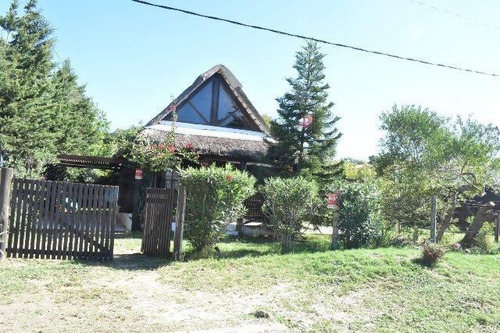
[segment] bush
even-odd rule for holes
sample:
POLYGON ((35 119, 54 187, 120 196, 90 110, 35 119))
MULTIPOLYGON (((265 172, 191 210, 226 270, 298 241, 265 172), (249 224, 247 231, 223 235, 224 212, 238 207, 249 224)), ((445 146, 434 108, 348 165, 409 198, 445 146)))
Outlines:
POLYGON ((282 251, 286 252, 292 249, 295 237, 301 232, 303 222, 308 218, 310 218, 314 203, 317 198, 317 189, 315 183, 301 177, 284 179, 280 178, 270 178, 266 180, 262 190, 264 197, 263 211, 268 217, 280 241, 282 247, 282 251))
POLYGON ((185 237, 190 240, 195 252, 210 254, 213 246, 225 232, 228 222, 244 215, 245 211, 243 201, 254 193, 255 178, 244 172, 240 171, 228 164, 223 168, 213 166, 205 167, 199 169, 191 168, 181 171, 182 183, 187 188, 186 222, 185 237))
POLYGON ((420 263, 428 267, 432 267, 436 265, 439 260, 443 257, 445 253, 444 250, 437 245, 432 243, 429 243, 425 242, 422 248, 422 256, 420 259, 420 263))
POLYGON ((482 254, 493 254, 497 252, 496 247, 493 241, 494 230, 493 223, 485 223, 475 238, 473 242, 473 246, 471 250, 474 252, 482 254))
POLYGON ((339 239, 343 242, 346 249, 363 247, 368 245, 375 240, 379 236, 383 229, 378 216, 377 197, 377 192, 375 188, 369 184, 355 183, 347 183, 340 186, 341 194, 341 203, 339 213, 339 239))

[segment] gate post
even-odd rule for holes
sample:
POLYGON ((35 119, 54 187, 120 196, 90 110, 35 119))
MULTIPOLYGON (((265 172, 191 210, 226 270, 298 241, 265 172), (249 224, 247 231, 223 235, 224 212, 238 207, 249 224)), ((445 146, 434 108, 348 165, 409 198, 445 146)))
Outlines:
POLYGON ((178 192, 177 205, 176 220, 175 218, 176 224, 174 239, 174 260, 178 261, 182 259, 182 247, 184 224, 185 213, 186 201, 186 189, 184 185, 179 185, 178 192))
POLYGON ((10 192, 13 175, 13 168, 1 168, 0 171, 0 242, 1 240, 0 249, 0 259, 6 254, 5 249, 6 251, 7 236, 8 230, 9 210, 10 192))

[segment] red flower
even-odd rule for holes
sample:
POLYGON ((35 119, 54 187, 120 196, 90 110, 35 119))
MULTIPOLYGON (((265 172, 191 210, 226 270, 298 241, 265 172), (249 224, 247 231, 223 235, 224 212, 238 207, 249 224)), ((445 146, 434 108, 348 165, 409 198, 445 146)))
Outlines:
POLYGON ((174 112, 176 111, 176 106, 177 105, 173 104, 169 106, 169 111, 174 112))
POLYGON ((165 145, 162 143, 158 145, 158 147, 160 150, 164 150, 165 149, 165 145))
POLYGON ((171 153, 175 153, 175 149, 174 145, 170 144, 171 145, 168 145, 167 149, 168 147, 168 149, 171 153))
POLYGON ((233 176, 230 174, 229 173, 226 177, 226 179, 229 183, 230 182, 233 180, 233 176))
POLYGON ((185 146, 186 149, 191 150, 193 149, 193 145, 191 143, 187 143, 185 146))

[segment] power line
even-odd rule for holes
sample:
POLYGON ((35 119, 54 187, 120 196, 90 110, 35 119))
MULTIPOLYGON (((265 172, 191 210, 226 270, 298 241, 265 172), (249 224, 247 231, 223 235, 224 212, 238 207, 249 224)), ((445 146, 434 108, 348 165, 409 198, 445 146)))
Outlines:
POLYGON ((500 30, 500 27, 486 22, 457 13, 450 11, 446 9, 440 8, 420 0, 408 0, 410 1, 417 4, 446 14, 452 16, 471 22, 491 28, 498 30, 500 30))
POLYGON ((244 23, 214 16, 202 14, 186 10, 163 5, 156 4, 140 0, 131 0, 134 2, 150 6, 183 13, 190 15, 223 22, 250 28, 274 33, 291 37, 314 41, 316 42, 349 49, 362 52, 384 56, 401 60, 415 62, 427 65, 445 68, 477 74, 496 77, 500 77, 500 74, 487 72, 445 64, 432 62, 416 58, 406 57, 394 54, 379 51, 371 50, 359 47, 343 44, 328 41, 320 39, 287 32, 265 27, 254 25, 244 23))

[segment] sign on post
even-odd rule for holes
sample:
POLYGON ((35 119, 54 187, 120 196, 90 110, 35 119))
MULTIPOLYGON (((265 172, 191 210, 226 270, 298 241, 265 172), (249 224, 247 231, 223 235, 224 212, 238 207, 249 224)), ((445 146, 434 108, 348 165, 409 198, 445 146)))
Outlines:
POLYGON ((332 192, 327 195, 327 208, 334 209, 334 210, 338 209, 339 200, 340 194, 339 192, 332 192))
POLYGON ((136 180, 140 180, 143 179, 143 170, 139 168, 135 169, 135 178, 136 180))

